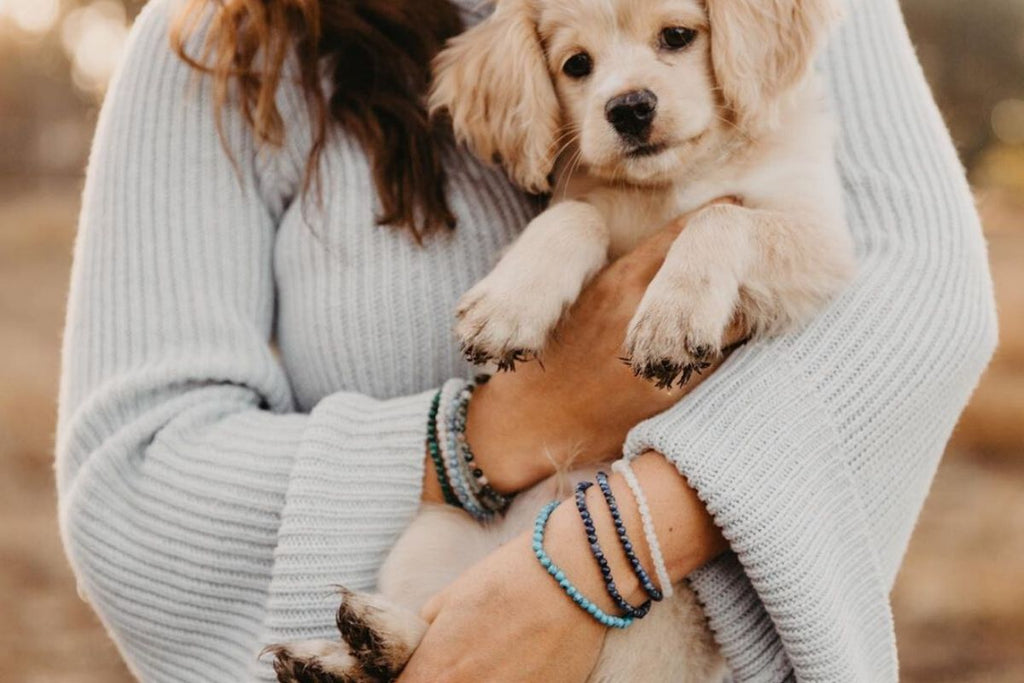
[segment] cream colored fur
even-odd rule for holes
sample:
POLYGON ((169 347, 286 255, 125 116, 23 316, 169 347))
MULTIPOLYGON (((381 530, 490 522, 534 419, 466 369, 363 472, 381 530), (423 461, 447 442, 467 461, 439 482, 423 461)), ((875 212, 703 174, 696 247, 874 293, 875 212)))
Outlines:
POLYGON ((738 312, 753 335, 781 333, 802 323, 846 282, 853 268, 852 245, 844 224, 840 185, 833 159, 833 124, 810 66, 836 10, 831 0, 627 0, 501 0, 492 17, 455 39, 439 56, 430 108, 449 113, 457 137, 483 157, 500 159, 514 180, 530 191, 553 186, 551 206, 528 226, 491 274, 467 293, 458 307, 457 336, 481 359, 540 354, 553 329, 584 286, 606 263, 667 222, 722 197, 738 198, 740 205, 703 208, 678 239, 630 325, 623 349, 639 373, 651 367, 697 368, 720 352, 724 332, 738 312), (604 115, 606 103, 616 95, 643 89, 656 93, 658 105, 649 140, 664 150, 648 156, 633 157, 604 115), (672 53, 657 47, 659 31, 671 25, 700 31, 687 49, 672 53), (582 50, 593 57, 593 73, 577 81, 561 72, 567 59, 582 50))
MULTIPOLYGON (((491 273, 466 294, 459 306, 457 332, 466 346, 496 360, 523 351, 540 354, 554 328, 590 278, 652 231, 684 213, 697 212, 671 248, 631 322, 623 347, 637 370, 672 367, 672 377, 719 354, 726 328, 739 313, 753 336, 789 331, 812 316, 851 276, 854 255, 843 217, 841 190, 833 156, 833 124, 810 66, 837 10, 832 0, 589 0, 499 0, 493 16, 453 40, 438 58, 430 106, 449 113, 456 135, 483 158, 500 160, 513 180, 529 191, 552 191, 551 206, 530 223, 491 273), (620 94, 646 89, 659 101, 648 139, 658 153, 634 156, 605 116, 606 102, 620 94), (659 31, 675 25, 699 31, 689 48, 674 53, 659 48, 659 31), (566 59, 583 50, 592 55, 593 72, 577 81, 561 72, 566 59), (738 203, 707 205, 728 196, 738 203)), ((348 599, 376 607, 381 630, 415 640, 425 627, 416 614, 430 597, 506 540, 530 527, 542 504, 569 491, 554 478, 519 496, 503 519, 484 527, 454 509, 427 505, 390 554, 380 577, 381 596, 354 596, 348 599)), ((723 665, 693 594, 681 583, 675 596, 626 631, 609 633, 591 681, 720 681, 723 665)), ((573 473, 572 480, 590 477, 588 471, 573 473)))

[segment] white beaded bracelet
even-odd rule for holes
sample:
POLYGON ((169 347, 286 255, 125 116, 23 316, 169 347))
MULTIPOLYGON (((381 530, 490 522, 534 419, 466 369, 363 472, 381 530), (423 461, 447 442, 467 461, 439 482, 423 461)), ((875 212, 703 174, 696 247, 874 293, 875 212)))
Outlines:
POLYGON ((646 541, 650 550, 655 572, 664 598, 670 598, 673 594, 673 586, 667 570, 647 500, 639 481, 630 466, 627 460, 622 459, 612 463, 612 470, 624 478, 634 497, 642 523, 646 541))
POLYGON ((437 419, 438 439, 438 443, 442 459, 447 469, 450 458, 449 453, 450 449, 448 443, 448 413, 450 409, 453 396, 465 385, 465 381, 457 379, 450 379, 442 386, 437 419))

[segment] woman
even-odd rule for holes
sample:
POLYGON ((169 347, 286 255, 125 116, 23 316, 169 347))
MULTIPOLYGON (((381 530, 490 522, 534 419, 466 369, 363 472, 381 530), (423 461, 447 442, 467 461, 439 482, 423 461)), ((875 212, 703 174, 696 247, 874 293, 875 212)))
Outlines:
MULTIPOLYGON (((63 538, 80 582, 135 673, 146 681, 272 678, 255 654, 267 643, 333 636, 333 584, 368 590, 383 557, 423 500, 440 501, 439 485, 424 453, 426 416, 437 386, 468 371, 450 340, 451 306, 529 219, 533 208, 501 178, 431 135, 418 106, 429 56, 458 23, 445 2, 332 3, 309 0, 227 0, 211 28, 204 13, 186 15, 182 51, 215 73, 203 79, 167 42, 178 3, 153 0, 136 23, 126 60, 104 106, 89 169, 65 337, 57 464, 63 538), (323 99, 317 64, 322 60, 334 89, 323 99), (251 65, 273 66, 293 52, 280 79, 251 65), (408 228, 374 227, 379 218, 408 228)), ((530 485, 578 450, 584 460, 606 459, 625 445, 651 501, 671 572, 691 579, 735 680, 896 681, 897 667, 888 592, 945 440, 995 345, 995 318, 983 241, 959 165, 915 60, 894 0, 859 0, 836 38, 824 64, 843 129, 840 158, 862 270, 850 290, 802 334, 741 350, 680 403, 631 378, 615 355, 625 324, 668 239, 665 232, 603 273, 586 294, 543 371, 532 364, 494 379, 472 401, 466 435, 495 486, 507 492, 530 485)), ((584 680, 604 631, 560 595, 518 539, 484 560, 430 605, 431 629, 402 679, 408 681, 584 680)), ((570 573, 585 583, 586 543, 555 515, 548 542, 570 573)))

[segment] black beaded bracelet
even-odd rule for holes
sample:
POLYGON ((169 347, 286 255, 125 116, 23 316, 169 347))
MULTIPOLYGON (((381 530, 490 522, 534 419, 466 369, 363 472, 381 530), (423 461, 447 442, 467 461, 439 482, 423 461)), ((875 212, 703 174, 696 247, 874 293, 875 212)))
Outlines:
POLYGON ((623 612, 625 616, 637 619, 643 618, 648 612, 652 603, 648 600, 639 607, 635 607, 626 601, 619 592, 613 578, 611 570, 606 558, 600 546, 593 521, 586 502, 586 492, 593 484, 585 481, 578 484, 575 490, 575 502, 581 518, 592 553, 599 567, 608 595, 612 600, 623 612))
POLYGON ((610 512, 623 549, 635 574, 648 596, 655 601, 661 601, 664 595, 655 585, 637 557, 620 514, 615 498, 611 490, 606 473, 598 472, 596 476, 597 482, 604 496, 610 512))

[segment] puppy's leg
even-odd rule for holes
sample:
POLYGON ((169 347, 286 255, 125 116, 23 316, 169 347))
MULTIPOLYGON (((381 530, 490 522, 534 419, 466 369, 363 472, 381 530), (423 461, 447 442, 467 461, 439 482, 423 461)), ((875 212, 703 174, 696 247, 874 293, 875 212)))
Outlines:
POLYGON ((852 247, 840 221, 796 213, 753 209, 732 205, 709 206, 696 216, 673 244, 663 265, 650 285, 630 325, 625 346, 635 372, 664 386, 688 381, 692 374, 705 368, 720 355, 725 334, 738 311, 751 335, 772 335, 782 333, 807 320, 849 279, 853 269, 852 247))
POLYGON ((275 656, 274 668, 281 683, 383 683, 396 679, 426 631, 427 625, 419 616, 377 595, 352 593, 342 588, 343 600, 337 614, 337 624, 341 637, 341 641, 309 641, 268 647, 267 651, 275 656))
POLYGON ((467 357, 474 362, 498 361, 499 369, 513 369, 515 362, 537 356, 566 309, 576 301, 582 288, 606 263, 609 238, 607 226, 597 209, 588 203, 572 200, 556 204, 534 219, 502 258, 492 272, 465 294, 458 305, 456 331, 467 357))

